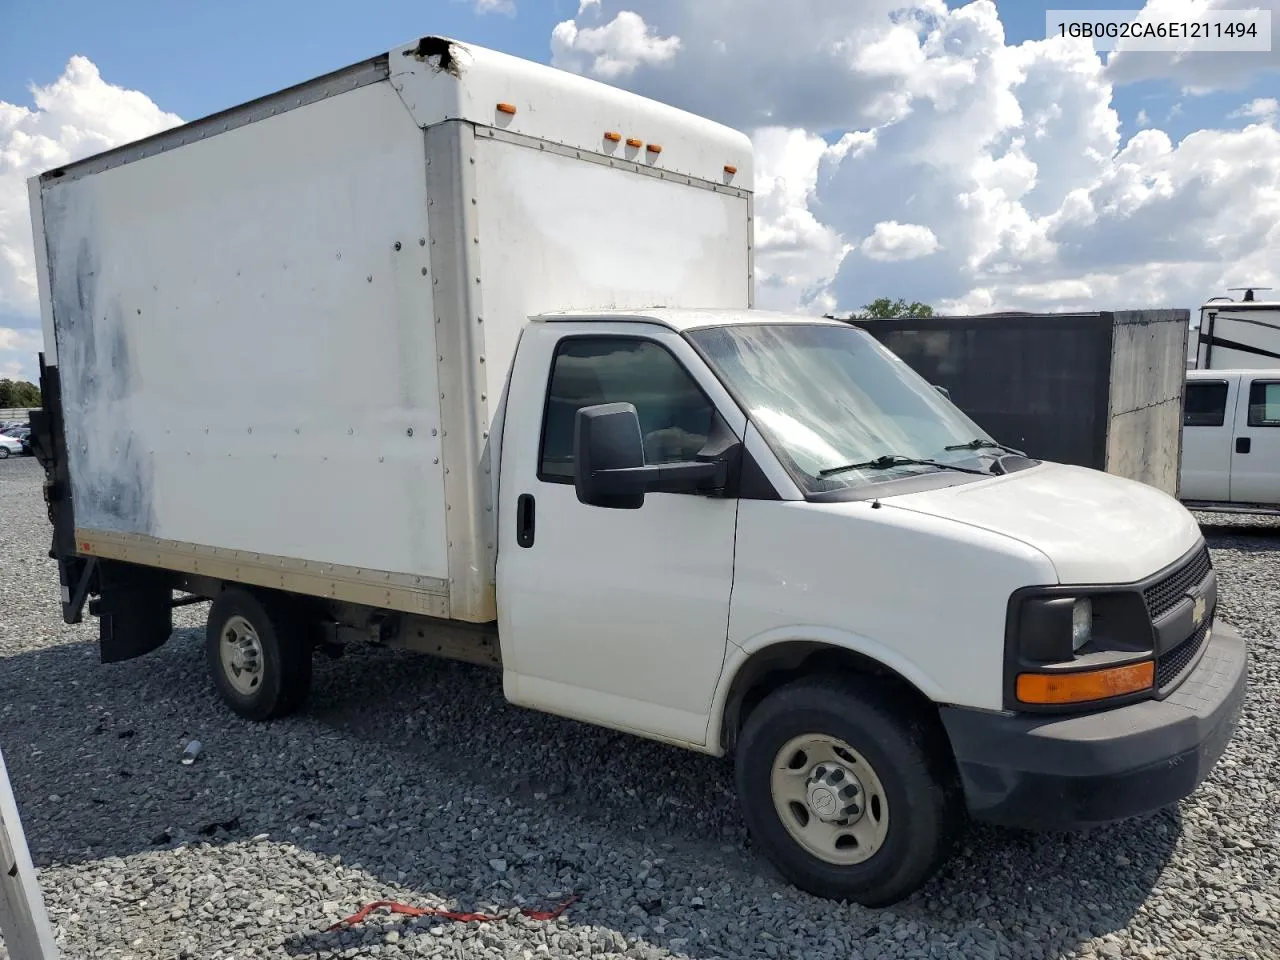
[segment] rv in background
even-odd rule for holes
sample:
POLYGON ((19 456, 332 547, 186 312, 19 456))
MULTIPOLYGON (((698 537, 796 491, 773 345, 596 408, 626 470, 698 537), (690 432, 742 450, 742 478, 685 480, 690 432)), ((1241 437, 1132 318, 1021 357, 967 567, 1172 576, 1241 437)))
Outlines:
POLYGON ((1200 308, 1197 343, 1194 362, 1189 365, 1194 369, 1268 369, 1280 367, 1280 300, 1258 300, 1254 292, 1271 289, 1266 287, 1230 288, 1244 291, 1241 300, 1233 300, 1228 297, 1214 297, 1200 308))

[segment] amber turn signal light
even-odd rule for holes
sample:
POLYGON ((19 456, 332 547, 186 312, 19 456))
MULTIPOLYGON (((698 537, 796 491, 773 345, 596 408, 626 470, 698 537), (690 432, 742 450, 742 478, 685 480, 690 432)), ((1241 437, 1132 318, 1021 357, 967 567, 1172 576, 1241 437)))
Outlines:
POLYGON ((1023 673, 1017 677, 1016 693, 1019 701, 1028 704, 1056 705, 1095 701, 1151 689, 1154 683, 1155 669, 1153 660, 1118 667, 1061 674, 1023 673))

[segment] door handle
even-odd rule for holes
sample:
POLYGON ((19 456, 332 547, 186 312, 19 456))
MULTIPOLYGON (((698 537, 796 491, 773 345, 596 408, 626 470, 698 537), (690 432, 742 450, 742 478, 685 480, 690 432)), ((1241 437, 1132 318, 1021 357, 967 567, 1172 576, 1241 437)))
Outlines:
POLYGON ((1248 454, 1251 449, 1251 438, 1247 437, 1237 437, 1235 443, 1235 452, 1242 454, 1248 454))
POLYGON ((534 497, 530 494, 523 494, 518 497, 516 515, 517 528, 516 535, 517 545, 526 548, 533 546, 535 530, 535 504, 534 497))

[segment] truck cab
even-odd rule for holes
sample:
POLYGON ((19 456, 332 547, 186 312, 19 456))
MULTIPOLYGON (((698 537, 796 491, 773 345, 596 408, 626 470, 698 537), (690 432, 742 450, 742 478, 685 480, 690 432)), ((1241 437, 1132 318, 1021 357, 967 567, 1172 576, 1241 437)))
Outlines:
POLYGON ((1175 498, 1146 485, 1093 470, 1030 459, 999 444, 869 334, 840 322, 751 311, 652 310, 629 314, 581 313, 538 316, 522 332, 511 373, 500 448, 497 585, 506 697, 515 703, 736 758, 739 793, 753 838, 792 880, 810 891, 876 904, 898 900, 941 862, 962 813, 993 822, 1036 828, 1076 828, 1150 811, 1183 795, 1208 772, 1233 730, 1244 688, 1245 646, 1217 616, 1217 583, 1198 524, 1175 498))
POLYGON ((1180 498, 1191 507, 1216 511, 1257 512, 1280 512, 1280 369, 1220 369, 1188 371, 1185 391, 1180 498))

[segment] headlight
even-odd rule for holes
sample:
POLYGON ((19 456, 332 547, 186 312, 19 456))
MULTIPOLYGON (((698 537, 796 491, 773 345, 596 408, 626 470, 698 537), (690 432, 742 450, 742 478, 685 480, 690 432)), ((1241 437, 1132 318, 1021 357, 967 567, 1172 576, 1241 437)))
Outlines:
POLYGON ((1018 622, 1017 641, 1020 658, 1028 662, 1059 663, 1069 660, 1090 641, 1092 634, 1092 605, 1089 599, 1067 595, 1029 597, 1022 601, 1018 622))
POLYGON ((1072 611, 1072 618, 1071 633, 1073 653, 1080 651, 1092 639, 1092 602, 1087 598, 1075 599, 1072 611))
POLYGON ((1012 709, 1063 709, 1075 704, 1140 696, 1151 689, 1154 678, 1154 632, 1141 592, 1126 586, 1101 585, 1079 591, 1068 586, 1026 588, 1015 592, 1010 600, 1006 642, 1006 704, 1012 709))

